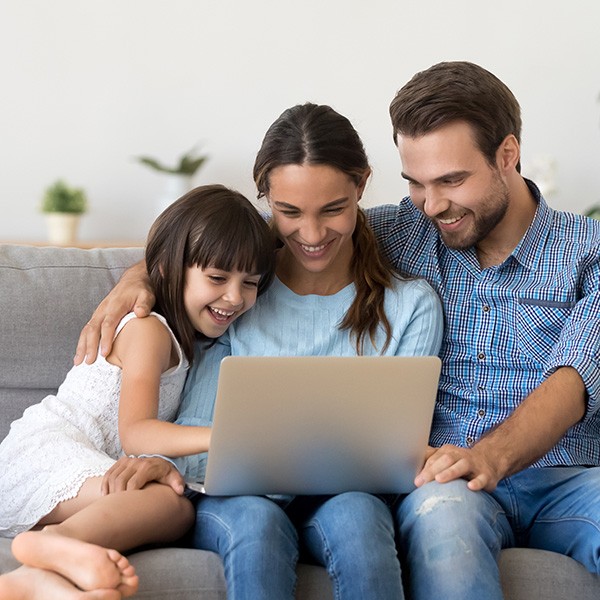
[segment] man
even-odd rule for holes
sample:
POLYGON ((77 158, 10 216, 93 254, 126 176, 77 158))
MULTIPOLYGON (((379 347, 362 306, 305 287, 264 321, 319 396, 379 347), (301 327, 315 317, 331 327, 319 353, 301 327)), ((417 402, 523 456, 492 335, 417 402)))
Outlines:
POLYGON ((396 207, 377 207, 371 211, 371 221, 385 250, 400 270, 427 278, 441 296, 445 310, 446 330, 441 355, 443 367, 427 462, 415 481, 417 489, 400 504, 398 519, 412 598, 502 599, 497 560, 501 548, 520 544, 570 555, 592 571, 600 574, 600 416, 597 405, 600 394, 600 223, 550 209, 534 184, 520 176, 520 107, 510 90, 490 72, 469 62, 440 63, 414 76, 397 94, 390 106, 394 135, 411 196, 396 207))
MULTIPOLYGON (((500 549, 520 544, 571 555, 593 572, 600 573, 600 420, 598 409, 600 390, 600 223, 550 209, 534 184, 520 176, 520 107, 510 90, 489 71, 468 62, 440 63, 414 76, 398 93, 389 108, 409 194, 398 206, 379 206, 368 212, 384 251, 401 271, 427 278, 442 298, 447 323, 441 354, 443 367, 428 459, 415 481, 417 489, 400 504, 397 516, 404 559, 408 565, 409 593, 416 599, 502 599, 497 560, 500 549)), ((130 479, 138 464, 120 463, 111 484, 116 489, 160 477, 178 486, 177 475, 158 462, 149 461, 130 479)), ((79 355, 96 353, 98 333, 80 341, 79 355)), ((90 329, 99 328, 100 317, 95 317, 90 329)), ((114 327, 110 321, 103 324, 105 332, 114 327)), ((96 315, 108 312, 101 306, 96 315)))

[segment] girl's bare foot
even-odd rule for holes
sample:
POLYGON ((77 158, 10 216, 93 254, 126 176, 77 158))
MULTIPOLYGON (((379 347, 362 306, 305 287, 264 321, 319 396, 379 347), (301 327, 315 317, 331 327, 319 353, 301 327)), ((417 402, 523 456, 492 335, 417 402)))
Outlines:
POLYGON ((99 589, 91 591, 83 591, 56 573, 26 566, 23 566, 0 577, 0 599, 5 600, 121 600, 122 596, 117 589, 99 589))
POLYGON ((13 541, 12 548, 14 557, 25 565, 57 573, 82 590, 104 590, 113 589, 118 591, 122 597, 132 596, 138 589, 139 582, 134 568, 125 557, 115 550, 109 549, 55 533, 48 528, 43 531, 30 531, 19 534, 13 541))

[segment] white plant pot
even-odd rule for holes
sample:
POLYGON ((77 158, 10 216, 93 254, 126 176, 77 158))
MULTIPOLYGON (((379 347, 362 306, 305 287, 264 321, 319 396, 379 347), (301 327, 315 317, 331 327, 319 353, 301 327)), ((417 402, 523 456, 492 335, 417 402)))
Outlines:
POLYGON ((192 189, 192 177, 187 175, 171 174, 164 174, 164 182, 163 193, 158 199, 156 213, 156 215, 160 214, 165 209, 176 200, 192 189))
POLYGON ((68 245, 73 243, 77 240, 79 224, 81 215, 74 213, 47 213, 46 217, 48 236, 48 241, 53 244, 62 245, 68 245))

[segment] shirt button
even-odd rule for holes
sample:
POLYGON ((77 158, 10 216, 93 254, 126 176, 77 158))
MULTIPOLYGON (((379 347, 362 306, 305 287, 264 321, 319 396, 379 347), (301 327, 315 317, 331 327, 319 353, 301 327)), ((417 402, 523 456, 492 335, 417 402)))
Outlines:
POLYGON ((477 356, 478 359, 480 360, 484 360, 485 358, 485 354, 480 352, 477 356))
POLYGON ((486 312, 486 313, 490 311, 490 307, 488 305, 484 305, 483 307, 483 311, 486 312))
POLYGON ((485 415, 485 410, 481 409, 480 408, 477 412, 478 416, 480 417, 484 417, 485 415))
POLYGON ((466 441, 469 447, 473 445, 475 440, 471 437, 467 437, 466 441))

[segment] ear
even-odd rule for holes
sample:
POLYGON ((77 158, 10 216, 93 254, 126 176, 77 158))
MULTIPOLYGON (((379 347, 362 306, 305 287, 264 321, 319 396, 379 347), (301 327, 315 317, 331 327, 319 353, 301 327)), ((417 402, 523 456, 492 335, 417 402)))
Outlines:
POLYGON ((371 168, 368 168, 368 169, 364 174, 361 179, 357 187, 358 202, 359 201, 360 201, 364 192, 368 180, 372 172, 371 168))
POLYGON ((499 169, 503 172, 515 170, 520 160, 520 146, 518 141, 513 134, 508 134, 499 145, 496 155, 496 162, 499 169))

